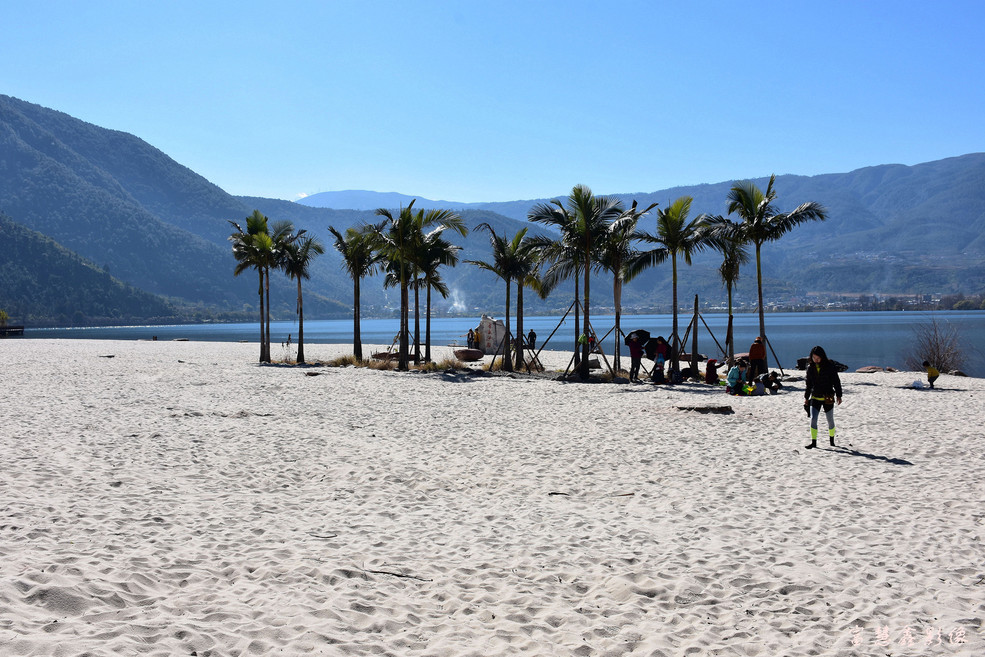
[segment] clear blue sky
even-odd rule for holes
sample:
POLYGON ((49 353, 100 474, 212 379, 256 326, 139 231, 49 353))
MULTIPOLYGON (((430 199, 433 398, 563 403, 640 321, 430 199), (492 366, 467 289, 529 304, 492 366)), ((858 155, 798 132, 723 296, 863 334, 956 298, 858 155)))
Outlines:
POLYGON ((887 163, 911 164, 985 150, 985 1, 829 0, 815 2, 515 1, 336 1, 306 2, 87 0, 56 1, 0 0, 0 93, 56 109, 101 126, 135 134, 233 194, 291 199, 327 190, 368 189, 459 201, 501 201, 560 195, 582 182, 598 193, 647 192, 674 186, 787 173, 811 175, 887 163))

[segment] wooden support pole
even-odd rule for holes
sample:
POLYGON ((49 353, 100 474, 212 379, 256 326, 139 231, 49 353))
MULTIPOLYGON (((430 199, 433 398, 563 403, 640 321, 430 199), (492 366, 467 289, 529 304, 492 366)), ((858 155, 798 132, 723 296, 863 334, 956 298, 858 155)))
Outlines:
POLYGON ((692 341, 690 365, 692 369, 692 376, 695 376, 698 370, 697 363, 697 353, 698 345, 697 340, 698 326, 697 322, 699 315, 699 299, 698 295, 695 295, 694 300, 694 314, 692 319, 692 323, 694 327, 694 332, 692 336, 692 341))

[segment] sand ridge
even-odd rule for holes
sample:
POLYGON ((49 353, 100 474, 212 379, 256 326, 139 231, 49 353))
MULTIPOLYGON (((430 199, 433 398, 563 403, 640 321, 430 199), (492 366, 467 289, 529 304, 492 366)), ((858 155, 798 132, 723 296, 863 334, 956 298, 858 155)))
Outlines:
MULTIPOLYGON (((801 380, 774 397, 733 398, 712 387, 562 383, 545 378, 476 377, 375 371, 359 368, 290 368, 257 365, 256 345, 219 343, 10 340, 0 342, 6 392, 0 416, 0 654, 19 655, 666 655, 983 654, 985 485, 981 447, 984 380, 943 377, 934 392, 907 387, 920 373, 844 374, 845 403, 836 410, 841 448, 807 451, 801 380), (708 415, 679 408, 731 404, 732 415, 708 415)), ((305 345, 309 360, 329 359, 345 346, 305 345)), ((569 355, 557 353, 548 364, 563 369, 569 355)))

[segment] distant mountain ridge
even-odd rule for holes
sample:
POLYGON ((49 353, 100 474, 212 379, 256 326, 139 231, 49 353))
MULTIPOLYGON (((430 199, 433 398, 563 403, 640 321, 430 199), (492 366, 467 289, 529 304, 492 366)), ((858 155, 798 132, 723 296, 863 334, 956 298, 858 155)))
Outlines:
MULTIPOLYGON (((0 94, 0 211, 6 215, 0 229, 5 239, 16 234, 20 244, 52 243, 33 253, 56 253, 60 270, 70 271, 76 261, 86 263, 78 276, 47 277, 42 265, 0 251, 0 308, 52 284, 89 305, 75 309, 46 296, 24 313, 36 318, 50 302, 52 317, 159 317, 167 305, 181 313, 239 313, 252 316, 257 310, 257 281, 251 274, 233 278, 234 263, 228 241, 231 220, 240 222, 256 208, 274 220, 288 219, 322 240, 328 249, 311 267, 311 280, 305 284, 305 312, 309 318, 340 316, 350 313, 352 286, 331 243, 328 225, 343 229, 376 221, 375 208, 407 205, 414 196, 360 192, 314 195, 300 202, 233 196, 135 136, 86 123, 60 112, 0 94), (365 209, 337 209, 313 207, 329 201, 365 209)), ((799 227, 779 242, 764 246, 764 283, 768 298, 793 300, 809 291, 882 292, 886 293, 981 292, 985 284, 985 154, 976 153, 913 166, 881 165, 846 173, 806 177, 787 175, 776 178, 781 210, 812 199, 828 206, 828 222, 799 227)), ((547 198, 513 202, 459 203, 418 199, 416 207, 446 207, 460 212, 470 228, 484 222, 509 235, 526 226, 534 234, 547 229, 525 222, 530 207, 547 198)), ((501 280, 472 266, 462 265, 443 274, 458 303, 475 312, 501 312, 504 298, 501 280)), ((692 217, 701 212, 722 213, 730 181, 618 197, 628 202, 667 204, 684 193, 694 197, 692 217)), ((714 254, 703 254, 681 272, 680 293, 720 303, 724 297, 714 254)), ((670 284, 669 267, 659 267, 639 277, 624 289, 624 305, 641 309, 667 307, 670 284)), ((397 296, 376 277, 362 285, 365 315, 392 313, 397 296)), ((274 276, 271 297, 275 317, 290 319, 295 315, 295 288, 284 276, 274 276)), ((490 252, 488 234, 474 231, 461 241, 461 259, 488 260, 490 252)), ((571 286, 559 288, 547 301, 526 297, 527 312, 556 312, 570 304, 571 286)), ((593 306, 611 304, 611 277, 601 273, 593 285, 593 306)), ((754 300, 753 269, 746 267, 737 292, 737 301, 754 300)), ((436 300, 438 313, 450 308, 453 301, 436 300)), ((643 230, 655 229, 651 216, 640 223, 643 230)))
POLYGON ((533 200, 521 200, 501 202, 465 202, 437 200, 393 192, 377 192, 365 190, 346 190, 321 192, 299 199, 297 203, 312 207, 339 209, 364 210, 368 211, 383 208, 391 209, 408 206, 412 200, 416 203, 414 207, 424 209, 439 208, 457 211, 464 210, 472 210, 492 212, 520 221, 526 221, 526 214, 530 207, 539 201, 533 200))
MULTIPOLYGON (((832 219, 851 218, 850 233, 878 228, 898 218, 932 220, 936 212, 967 203, 967 208, 960 207, 957 225, 977 230, 977 234, 963 233, 959 243, 985 239, 977 222, 985 217, 985 152, 965 155, 911 166, 892 164, 864 167, 848 173, 811 176, 779 175, 775 181, 781 207, 787 199, 788 210, 804 200, 815 200, 834 210, 832 219), (952 195, 956 188, 960 194, 956 199, 952 195)), ((416 199, 415 207, 487 210, 524 222, 530 207, 559 198, 563 200, 565 195, 507 202, 470 202, 438 201, 395 192, 381 193, 363 190, 321 192, 305 197, 297 202, 312 207, 370 210, 403 206, 416 199)), ((702 213, 725 214, 725 201, 730 188, 738 180, 751 180, 764 190, 769 178, 762 177, 675 187, 653 192, 632 194, 620 193, 608 195, 629 204, 635 199, 641 205, 658 203, 663 207, 684 194, 693 197, 692 216, 702 213)), ((896 234, 893 229, 879 236, 884 239, 896 234)), ((936 222, 926 220, 923 228, 933 227, 936 222)), ((902 243, 903 250, 909 250, 915 245, 902 243)), ((956 226, 945 226, 945 233, 956 226)))
MULTIPOLYGON (((800 226, 777 243, 764 246, 766 285, 774 292, 836 291, 882 293, 980 292, 985 286, 985 153, 974 153, 911 166, 894 164, 866 167, 847 173, 811 176, 781 175, 776 177, 777 207, 787 211, 808 200, 820 202, 828 209, 829 221, 800 226)), ((735 180, 716 183, 677 187, 649 193, 611 195, 628 205, 635 200, 641 207, 655 202, 666 208, 678 196, 693 196, 691 218, 703 213, 726 215, 726 197, 735 180)), ((480 203, 453 203, 442 207, 479 208, 523 221, 532 205, 564 196, 521 201, 480 203)), ((361 192, 359 199, 366 205, 397 198, 406 202, 414 196, 390 194, 374 198, 372 192, 361 192)), ((304 198, 308 204, 340 203, 345 197, 325 192, 304 198)), ((712 278, 699 274, 698 288, 705 294, 714 293, 712 278)), ((420 198, 416 206, 429 207, 440 202, 420 198)), ((708 255, 697 257, 696 264, 713 266, 708 255)), ((769 179, 756 177, 751 180, 764 190, 769 179)), ((653 231, 653 219, 643 219, 642 228, 653 231)))

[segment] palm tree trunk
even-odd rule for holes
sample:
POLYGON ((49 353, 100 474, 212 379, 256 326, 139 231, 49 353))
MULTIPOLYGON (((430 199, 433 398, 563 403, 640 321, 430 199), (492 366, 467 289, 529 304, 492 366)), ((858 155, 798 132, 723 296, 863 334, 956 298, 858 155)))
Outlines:
POLYGON ((426 320, 425 343, 425 362, 431 362, 431 319, 430 315, 431 311, 431 286, 428 284, 426 295, 426 320))
POLYGON ((266 310, 266 333, 265 356, 265 362, 271 362, 271 331, 270 308, 270 271, 267 267, 265 277, 265 288, 266 310))
POLYGON ((678 334, 678 307, 677 284, 678 278, 677 274, 676 253, 672 253, 672 291, 673 313, 672 330, 673 334, 672 343, 671 366, 671 371, 675 372, 679 370, 678 360, 680 352, 680 340, 678 334))
POLYGON ((732 286, 730 282, 727 286, 728 310, 728 320, 726 338, 727 359, 726 362, 728 367, 731 368, 734 362, 734 348, 733 325, 732 298, 732 286))
POLYGON ((409 326, 409 293, 407 279, 407 269, 405 253, 407 247, 404 243, 402 229, 399 233, 399 260, 398 265, 400 270, 401 315, 399 342, 400 340, 398 370, 403 371, 409 371, 408 352, 409 326))
POLYGON ((265 346, 266 342, 265 337, 265 326, 264 313, 265 309, 263 291, 263 283, 264 279, 262 267, 258 269, 259 275, 259 283, 258 288, 260 316, 260 347, 259 362, 264 362, 265 346))
POLYGON ((614 364, 616 373, 620 372, 621 336, 621 280, 617 274, 614 279, 613 295, 615 310, 615 335, 614 364))
POLYGON ((414 354, 414 359, 415 365, 419 364, 421 360, 420 345, 420 314, 419 310, 420 306, 419 301, 419 293, 420 285, 416 283, 414 287, 415 300, 415 304, 414 308, 415 312, 414 354))
POLYGON ((353 334, 354 342, 353 346, 354 356, 359 363, 363 360, 362 352, 361 333, 360 310, 360 285, 358 276, 354 278, 354 312, 353 319, 354 323, 353 330, 353 334))
POLYGON ((302 291, 301 278, 299 275, 298 280, 298 298, 297 309, 299 321, 298 348, 298 352, 296 360, 297 364, 305 364, 304 349, 303 326, 303 308, 302 291))
POLYGON ((511 282, 509 278, 506 281, 506 298, 505 321, 505 326, 506 332, 503 339, 503 369, 507 371, 513 371, 513 362, 510 347, 510 313, 511 291, 511 282))
POLYGON ((522 370, 524 361, 523 334, 523 285, 522 281, 518 281, 517 312, 517 333, 515 341, 516 347, 516 370, 522 370))
POLYGON ((399 343, 399 354, 398 369, 402 371, 409 370, 408 344, 409 332, 409 292, 405 280, 401 280, 401 314, 399 343))
MULTIPOLYGON (((759 330, 764 343, 764 349, 766 344, 766 336, 763 293, 760 250, 761 248, 761 243, 756 243, 756 256, 757 274, 758 296, 759 330)), ((768 372, 768 352, 764 360, 765 367, 768 372)))
MULTIPOLYGON (((588 238, 586 234, 586 244, 584 280, 584 332, 587 337, 590 329, 590 313, 589 308, 590 294, 589 290, 590 286, 590 254, 587 242, 588 238)), ((589 340, 586 340, 582 347, 582 360, 580 372, 581 377, 587 380, 589 376, 589 359, 590 349, 589 340)))
POLYGON ((574 315, 575 348, 574 351, 574 361, 575 369, 580 371, 581 358, 579 341, 581 333, 580 326, 581 315, 578 311, 578 305, 580 289, 580 268, 576 266, 576 272, 574 277, 575 281, 575 299, 576 305, 574 315))

